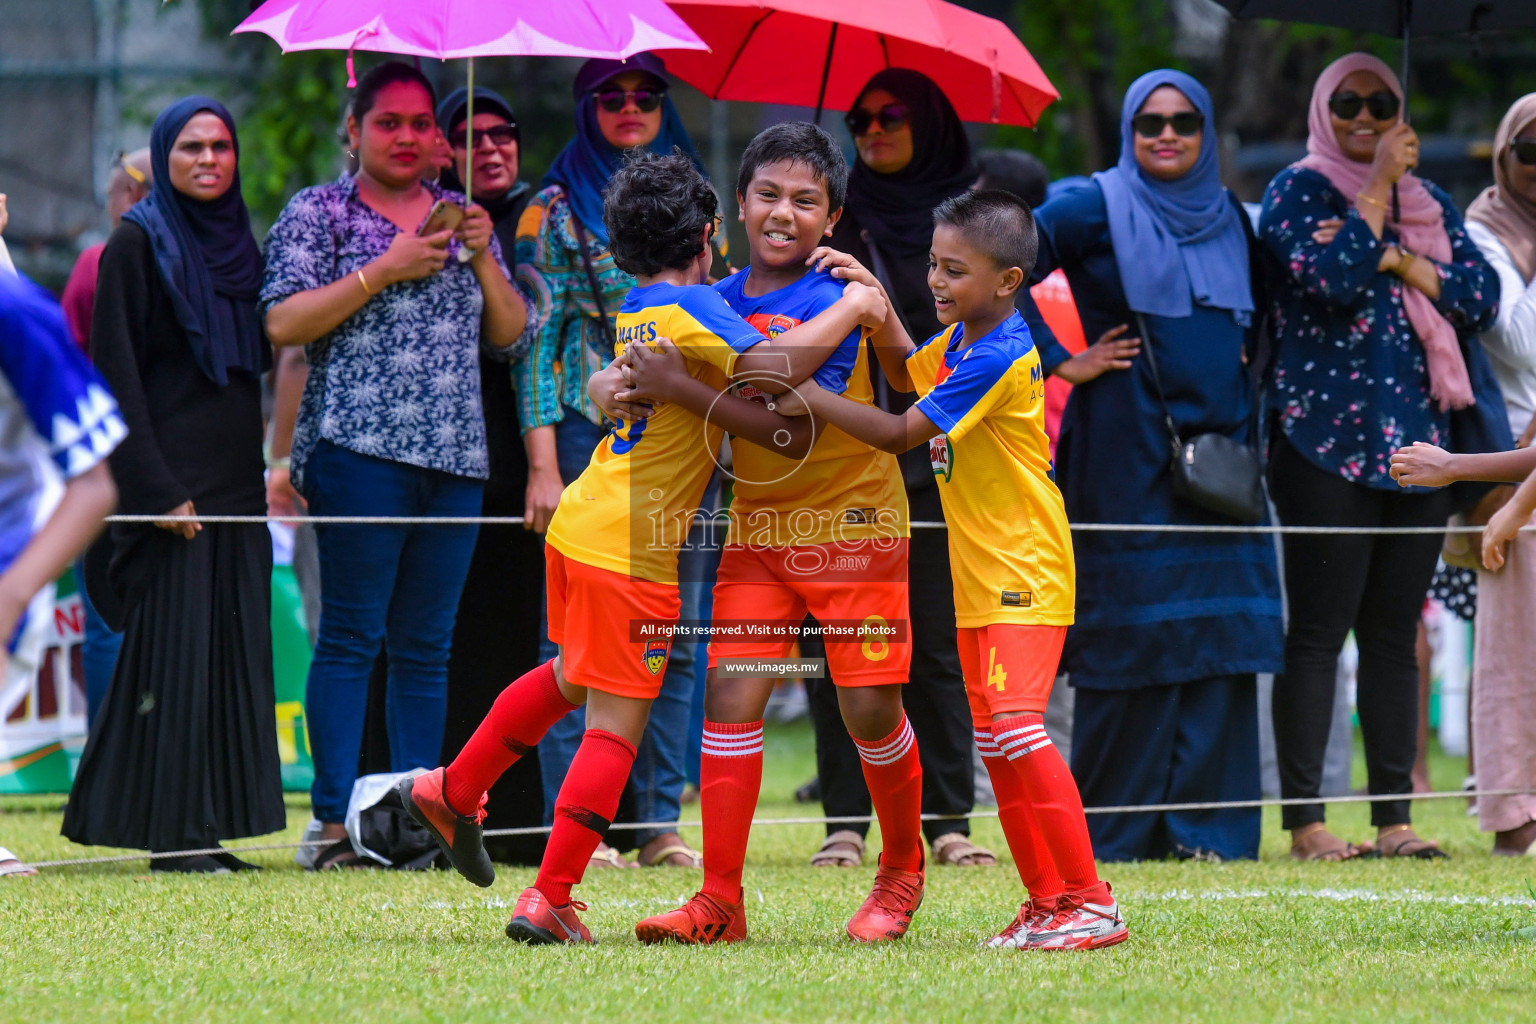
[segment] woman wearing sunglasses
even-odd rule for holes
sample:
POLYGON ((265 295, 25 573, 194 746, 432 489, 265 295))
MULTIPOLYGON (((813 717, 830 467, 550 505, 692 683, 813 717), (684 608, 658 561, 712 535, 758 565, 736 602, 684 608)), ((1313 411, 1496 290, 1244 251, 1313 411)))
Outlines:
MULTIPOLYGON (((842 215, 828 244, 850 254, 878 275, 911 337, 923 340, 942 330, 926 280, 935 206, 968 190, 978 177, 965 131, 953 106, 935 82, 916 70, 892 68, 870 77, 844 119, 857 149, 842 215)), ((942 530, 913 530, 909 551, 913 652, 905 700, 917 739, 923 773, 923 813, 944 816, 922 823, 936 863, 975 866, 995 864, 994 854, 970 842, 968 816, 974 804, 973 737, 957 652, 947 542, 942 530)), ((869 816, 871 805, 857 751, 841 719, 834 687, 824 679, 810 685, 810 705, 816 731, 818 771, 823 807, 829 817, 869 816)), ((900 457, 912 520, 943 519, 927 452, 916 449, 900 457)), ((828 837, 810 861, 815 866, 854 866, 862 862, 867 824, 828 824, 828 837)), ((874 384, 878 401, 888 412, 903 412, 912 397, 891 392, 878 372, 874 384)))
MULTIPOLYGON (((1390 68, 1370 54, 1353 53, 1334 62, 1320 74, 1311 99, 1307 158, 1281 171, 1266 189, 1259 235, 1283 268, 1274 301, 1276 357, 1272 381, 1271 494, 1284 524, 1378 528, 1440 526, 1454 509, 1450 492, 1398 487, 1388 471, 1392 451, 1416 439, 1463 452, 1512 447, 1501 399, 1474 334, 1494 324, 1499 281, 1470 237, 1448 195, 1412 173, 1419 157, 1417 136, 1401 118, 1402 90, 1390 68)), ((1385 856, 1442 857, 1437 845, 1417 836, 1409 823, 1418 712, 1417 624, 1443 539, 1437 535, 1297 534, 1283 540, 1290 615, 1284 674, 1275 681, 1273 708, 1282 796, 1293 799, 1318 797, 1340 649, 1351 628, 1359 644, 1358 707, 1371 794, 1401 794, 1404 799, 1371 804, 1376 851, 1385 856)), ((1337 838, 1326 829, 1322 804, 1285 806, 1281 824, 1292 833, 1292 857, 1342 861, 1372 849, 1337 838)))
MULTIPOLYGON (((1212 103, 1205 87, 1184 73, 1160 69, 1135 80, 1122 101, 1120 156, 1116 166, 1056 195, 1037 212, 1040 247, 1034 278, 1064 269, 1089 338, 1120 328, 1142 344, 1125 369, 1075 386, 1064 411, 1057 453, 1058 476, 1071 521, 1229 527, 1234 520, 1175 495, 1169 466, 1171 439, 1164 407, 1184 439, 1211 432, 1248 446, 1254 443, 1253 391, 1247 369, 1262 299, 1256 243, 1236 197, 1221 186, 1212 103)), ((1260 794, 1256 674, 1280 669, 1283 639, 1278 576, 1272 541, 1263 535, 1227 533, 1080 532, 1074 535, 1079 603, 1061 665, 1075 688, 1072 763, 1086 806, 1257 799, 1260 794)), ((1090 815, 1094 850, 1105 861, 1179 857, 1255 858, 1261 821, 1257 810, 1090 815)))
MULTIPOLYGON (((629 151, 642 146, 661 156, 680 148, 704 170, 669 96, 664 61, 648 52, 623 60, 591 59, 575 75, 576 135, 560 153, 518 223, 517 275, 536 297, 538 323, 525 354, 514 363, 513 373, 529 469, 525 511, 527 529, 543 533, 566 485, 584 470, 608 426, 585 390, 588 376, 614 358, 614 318, 635 280, 615 266, 603 220, 603 191, 629 151)), ((675 821, 679 814, 693 682, 693 644, 675 645, 633 772, 639 816, 643 821, 675 821)), ((543 778, 546 823, 551 822, 555 800, 583 733, 583 713, 577 710, 550 729, 538 747, 543 778)), ((688 866, 700 862, 672 830, 614 833, 636 839, 641 862, 688 866)), ((684 587, 682 618, 697 618, 698 586, 684 587)), ((594 865, 630 866, 604 843, 594 856, 594 865)), ((543 639, 540 660, 554 658, 555 646, 543 639)))

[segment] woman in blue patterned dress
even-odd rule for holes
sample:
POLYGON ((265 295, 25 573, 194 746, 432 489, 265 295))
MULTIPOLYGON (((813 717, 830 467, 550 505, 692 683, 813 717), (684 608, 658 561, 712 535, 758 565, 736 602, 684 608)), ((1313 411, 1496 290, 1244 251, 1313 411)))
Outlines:
MULTIPOLYGON (((511 281, 487 213, 471 205, 459 229, 420 236, 417 229, 440 198, 462 204, 465 197, 422 181, 436 134, 432 87, 418 71, 393 61, 373 69, 359 84, 347 126, 359 172, 297 193, 270 232, 261 301, 268 333, 275 346, 306 345, 310 370, 294 429, 290 475, 315 516, 477 516, 488 465, 477 357, 482 344, 506 349, 524 332, 528 308, 511 281), (456 258, 465 247, 474 254, 467 262, 456 258)), ((387 525, 317 527, 322 583, 321 624, 305 700, 315 778, 311 799, 325 838, 340 840, 359 757, 370 670, 382 644, 388 652, 387 718, 393 771, 434 766, 439 758, 446 712, 447 661, 455 614, 477 534, 474 526, 387 525)), ((317 859, 317 866, 351 859, 340 842, 317 859)))
MULTIPOLYGON (((1283 646, 1279 577, 1272 540, 1262 535, 1201 532, 1176 535, 1140 531, 1075 533, 1078 603, 1062 661, 1075 692, 1072 767, 1087 806, 1255 800, 1260 794, 1256 674, 1279 670, 1283 646)), ((1254 443, 1253 389, 1247 369, 1257 329, 1259 249, 1236 197, 1220 185, 1213 104, 1205 87, 1184 73, 1159 69, 1132 82, 1123 100, 1118 165, 1054 196, 1037 213, 1040 246, 1034 277, 1064 270, 1090 338, 1124 325, 1152 350, 1171 414, 1185 438, 1214 431, 1242 444, 1254 443)), ((1203 527, 1234 522, 1175 495, 1170 468, 1170 439, 1152 368, 1144 351, 1125 369, 1074 387, 1062 419, 1056 467, 1071 521, 1203 527)), ((1258 857, 1261 817, 1256 809, 1090 815, 1094 853, 1103 860, 1258 857)))
MULTIPOLYGON (((1474 335, 1493 323, 1499 284, 1447 194, 1411 173, 1418 158, 1417 137, 1400 118, 1403 93, 1390 68, 1372 56, 1352 53, 1326 68, 1315 85, 1309 118, 1308 158, 1280 172, 1266 190, 1259 235, 1283 268, 1275 303, 1274 429, 1270 465, 1271 494, 1284 524, 1365 527, 1442 527, 1452 509, 1452 495, 1418 488, 1400 490, 1388 472, 1392 451, 1416 439, 1465 451, 1513 443, 1486 428, 1503 420, 1502 400, 1474 335)), ((1440 535, 1288 535, 1283 546, 1289 610, 1285 673, 1275 682, 1273 706, 1282 795, 1289 798, 1318 797, 1339 649, 1352 628, 1359 644, 1358 703, 1371 794, 1403 794, 1403 799, 1371 804, 1377 851, 1388 856, 1439 857, 1438 846, 1417 836, 1409 823, 1417 716, 1416 627, 1441 545, 1440 535)), ((1291 832, 1293 858, 1343 860, 1369 850, 1328 833, 1321 804, 1284 807, 1282 825, 1291 832)))

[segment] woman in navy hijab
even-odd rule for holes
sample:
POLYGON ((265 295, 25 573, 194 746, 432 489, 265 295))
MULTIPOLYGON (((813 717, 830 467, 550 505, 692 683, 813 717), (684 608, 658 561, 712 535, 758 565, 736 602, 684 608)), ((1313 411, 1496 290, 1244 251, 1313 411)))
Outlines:
MULTIPOLYGON (((62 829, 75 842, 173 853, 216 846, 221 840, 271 833, 285 827, 276 741, 270 620, 271 539, 263 523, 117 524, 87 559, 88 587, 105 619, 125 632, 113 679, 84 751, 62 829)), ((151 137, 153 192, 126 214, 102 253, 91 357, 120 402, 130 435, 109 457, 124 513, 158 515, 260 515, 265 512, 260 375, 272 362, 256 307, 263 266, 240 190, 237 137, 232 116, 218 101, 194 95, 171 105, 155 120, 151 137)), ((229 854, 153 858, 154 871, 221 872, 252 867, 229 854)))
MULTIPOLYGON (((603 220, 603 192, 628 151, 641 147, 663 156, 679 148, 704 170, 670 97, 664 62, 653 54, 643 52, 624 61, 593 59, 582 65, 574 79, 576 134, 556 159, 520 220, 516 249, 518 278, 537 299, 537 323, 524 356, 514 365, 513 374, 529 468, 525 507, 526 527, 543 532, 566 484, 581 473, 606 430, 601 413, 586 394, 587 378, 614 358, 613 320, 634 279, 614 265, 603 220)), ((691 698, 694 644, 676 644, 634 770, 637 811, 642 821, 675 821, 678 817, 691 698)), ((548 824, 562 780, 581 738, 583 727, 579 710, 553 726, 539 746, 548 824)), ((671 829, 633 834, 643 863, 696 864, 700 862, 671 829)), ((699 583, 683 582, 683 618, 697 618, 699 583)), ((603 844, 593 863, 622 865, 617 853, 603 844)), ((556 649, 545 637, 540 660, 552 659, 556 649)))
MULTIPOLYGON (((1171 481, 1171 441, 1145 349, 1153 348, 1171 415, 1183 437, 1212 432, 1251 445, 1255 432, 1250 374, 1260 283, 1251 228, 1236 199, 1220 185, 1212 107, 1207 90, 1184 73, 1160 69, 1138 78, 1124 97, 1118 165, 1060 193, 1036 212, 1041 245, 1034 280, 1064 269, 1090 338, 1122 324, 1144 347, 1130 367, 1075 387, 1063 416, 1057 473, 1072 522, 1231 525, 1233 521, 1174 496, 1171 481)), ((1255 674, 1281 670, 1283 637, 1276 561, 1270 537, 1253 534, 1078 532, 1076 536, 1078 611, 1062 661, 1076 692, 1071 763, 1087 806, 1254 799, 1260 795, 1255 674)), ((1258 856, 1259 812, 1241 811, 1089 816, 1095 852, 1105 860, 1206 856, 1228 859, 1258 856)))

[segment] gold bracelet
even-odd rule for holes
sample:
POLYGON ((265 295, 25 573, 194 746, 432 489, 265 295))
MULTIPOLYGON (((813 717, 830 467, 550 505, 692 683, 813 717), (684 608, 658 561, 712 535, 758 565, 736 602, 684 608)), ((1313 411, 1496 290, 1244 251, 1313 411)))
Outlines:
POLYGON ((1357 200, 1362 200, 1376 206, 1384 211, 1389 209, 1388 204, 1381 200, 1361 192, 1356 195, 1357 200))
POLYGON ((1400 255, 1400 262, 1394 271, 1401 277, 1405 277, 1411 264, 1418 257, 1398 244, 1397 248, 1400 255))
POLYGON ((355 272, 366 295, 371 298, 374 294, 368 284, 362 270, 360 269, 355 272))

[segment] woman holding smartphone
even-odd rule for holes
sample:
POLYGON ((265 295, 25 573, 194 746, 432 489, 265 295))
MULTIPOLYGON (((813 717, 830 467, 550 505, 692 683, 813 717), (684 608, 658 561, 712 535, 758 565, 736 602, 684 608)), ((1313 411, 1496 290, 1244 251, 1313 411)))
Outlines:
MULTIPOLYGON (((479 515, 488 462, 478 368, 479 347, 509 348, 525 330, 528 306, 512 283, 486 211, 424 180, 437 132, 432 88, 418 70, 392 61, 370 71, 358 85, 348 122, 349 140, 360 164, 356 175, 300 191, 269 234, 261 304, 268 334, 275 346, 306 345, 310 369, 294 428, 290 472, 296 487, 316 516, 462 517, 479 515)), ((339 840, 316 858, 317 869, 354 861, 343 825, 361 746, 370 670, 382 643, 388 652, 387 718, 392 771, 436 765, 445 722, 448 654, 459 598, 476 538, 475 526, 391 525, 318 526, 322 603, 321 628, 307 684, 306 709, 315 774, 312 799, 323 838, 339 840)))

